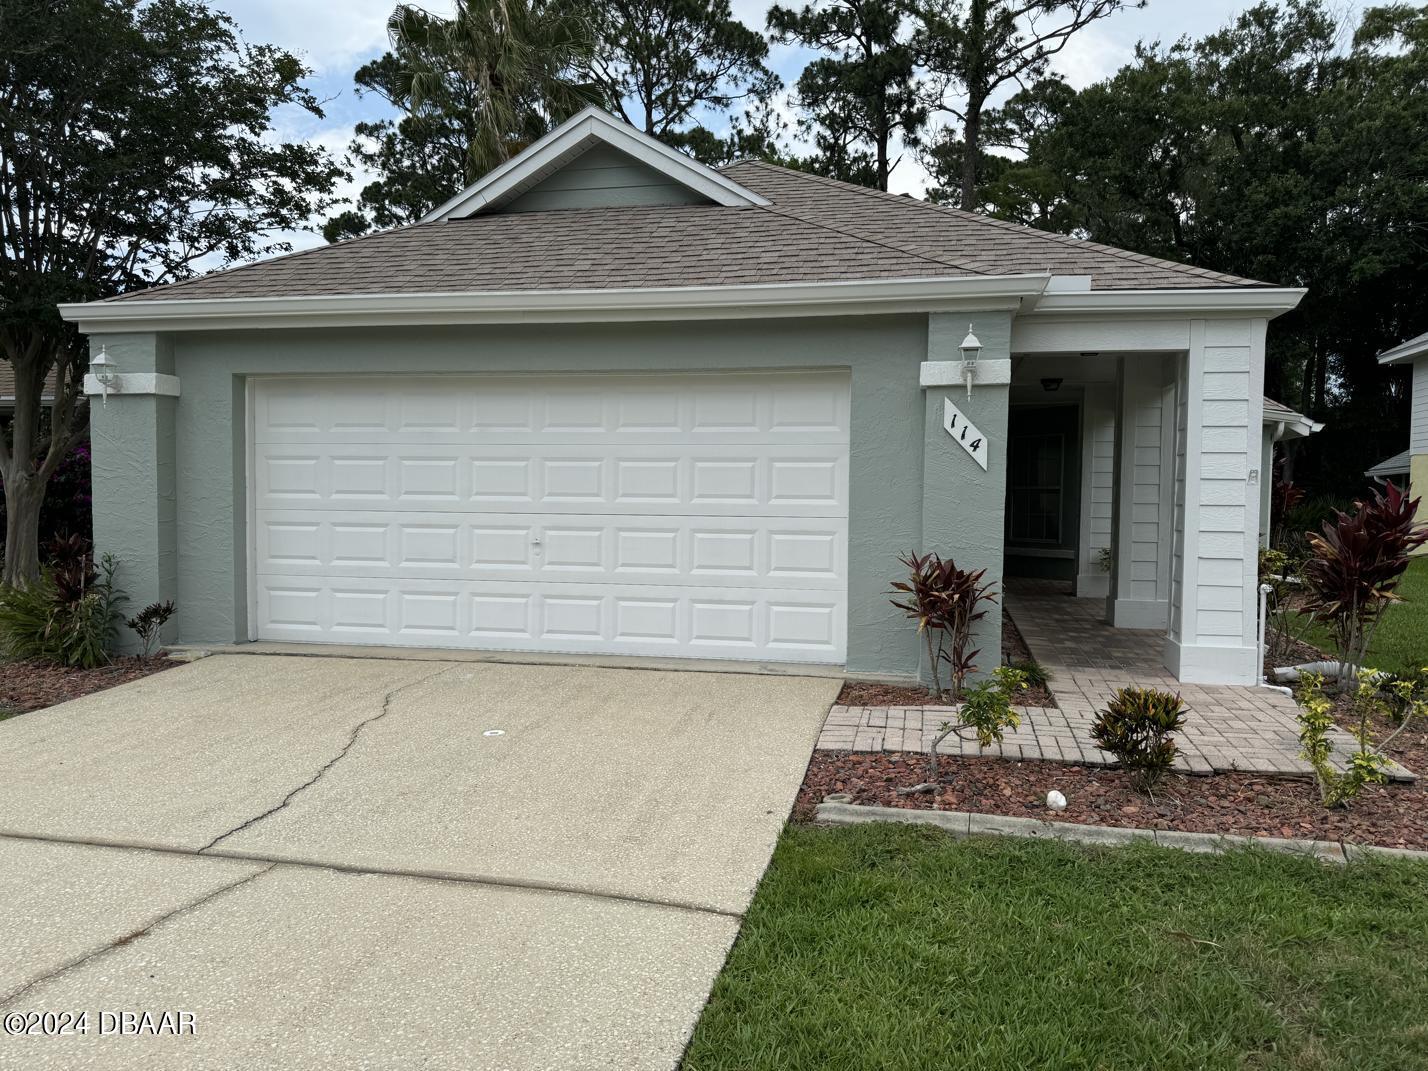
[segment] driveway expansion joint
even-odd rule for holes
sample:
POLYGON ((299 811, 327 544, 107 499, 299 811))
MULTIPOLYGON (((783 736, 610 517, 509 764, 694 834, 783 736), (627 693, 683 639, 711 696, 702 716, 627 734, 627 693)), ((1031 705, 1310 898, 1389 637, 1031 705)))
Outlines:
POLYGON ((355 725, 350 732, 348 739, 341 749, 305 782, 292 790, 276 805, 217 836, 199 849, 199 853, 207 853, 222 841, 243 831, 286 808, 295 798, 318 782, 350 752, 365 729, 386 717, 391 711, 391 703, 397 695, 452 670, 454 664, 444 663, 441 668, 389 691, 385 694, 379 712, 355 725))
POLYGON ((649 897, 594 887, 582 887, 532 879, 429 869, 369 866, 298 857, 281 857, 233 849, 193 849, 146 842, 43 835, 0 829, 0 840, 6 839, 122 851, 135 851, 205 860, 270 865, 262 873, 280 867, 321 870, 357 876, 393 877, 578 897, 743 920, 744 911, 691 900, 649 897))
POLYGON ((0 995, 0 1008, 8 1006, 28 992, 41 985, 148 935, 169 921, 205 905, 271 872, 276 867, 275 863, 179 905, 136 929, 124 934, 61 965, 31 979, 8 993, 0 995))

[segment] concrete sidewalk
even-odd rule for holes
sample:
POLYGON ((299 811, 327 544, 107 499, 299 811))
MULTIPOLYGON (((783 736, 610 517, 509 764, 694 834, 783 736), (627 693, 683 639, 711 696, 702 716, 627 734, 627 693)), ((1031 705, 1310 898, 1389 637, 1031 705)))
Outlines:
POLYGON ((190 1011, 196 1034, 176 1037, 0 1037, 0 1067, 314 1067, 669 1068, 676 1063, 788 812, 836 680, 584 668, 243 656, 212 658, 0 726, 0 893, 11 907, 0 923, 0 1006, 5 1011, 190 1011))

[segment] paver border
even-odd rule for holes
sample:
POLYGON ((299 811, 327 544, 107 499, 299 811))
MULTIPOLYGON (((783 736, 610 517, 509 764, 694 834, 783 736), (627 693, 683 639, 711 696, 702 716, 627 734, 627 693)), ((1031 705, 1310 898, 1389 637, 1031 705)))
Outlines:
POLYGON ((1428 851, 1384 847, 1346 842, 1261 837, 1077 824, 1022 817, 955 811, 939 811, 829 802, 822 802, 815 807, 816 820, 836 825, 854 825, 875 822, 886 822, 935 826, 954 836, 994 835, 1036 839, 1052 839, 1084 844, 1119 845, 1142 842, 1199 853, 1216 853, 1253 846, 1266 850, 1311 856, 1325 863, 1340 864, 1392 857, 1428 863, 1428 851))

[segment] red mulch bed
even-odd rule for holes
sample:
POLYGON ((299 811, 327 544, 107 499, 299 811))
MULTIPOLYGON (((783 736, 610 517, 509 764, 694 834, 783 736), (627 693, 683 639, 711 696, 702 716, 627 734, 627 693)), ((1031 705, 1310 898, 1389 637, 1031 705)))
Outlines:
POLYGON ((148 676, 181 664, 161 655, 146 658, 130 657, 122 658, 107 666, 89 670, 65 667, 42 661, 0 662, 0 712, 25 712, 47 707, 148 676))
MULTIPOLYGON (((927 757, 911 753, 857 753, 817 751, 810 764, 795 809, 795 818, 811 821, 814 806, 830 793, 848 793, 856 803, 907 808, 958 810, 1097 825, 1356 842, 1428 850, 1428 790, 1422 779, 1413 785, 1368 786, 1348 809, 1325 810, 1311 780, 1250 774, 1167 775, 1152 800, 1131 787, 1125 774, 1117 770, 1043 762, 1015 762, 991 758, 941 758, 943 787, 935 792, 899 797, 895 791, 924 781, 927 757), (1054 787, 1065 795, 1069 805, 1063 813, 1051 812, 1045 805, 1045 794, 1054 787)), ((1393 750, 1393 757, 1414 771, 1428 775, 1428 729, 1411 732, 1417 739, 1393 750)))
MULTIPOLYGON (((883 707, 887 706, 910 707, 941 705, 933 699, 928 689, 918 686, 904 686, 857 681, 849 681, 842 687, 837 703, 850 706, 883 707)), ((1004 612, 1002 618, 1002 646, 1004 659, 1009 662, 1030 661, 1030 651, 1010 616, 1004 612)), ((1015 703, 1020 706, 1055 708, 1057 704, 1050 690, 1046 687, 1032 686, 1021 693, 1015 703)))

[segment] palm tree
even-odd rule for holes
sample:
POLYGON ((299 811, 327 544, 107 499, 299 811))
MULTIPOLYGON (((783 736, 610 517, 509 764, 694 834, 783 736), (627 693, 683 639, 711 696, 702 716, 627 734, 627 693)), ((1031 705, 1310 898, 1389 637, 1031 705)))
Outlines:
POLYGON ((446 111, 464 99, 474 103, 475 113, 466 165, 466 182, 472 182, 510 158, 562 120, 600 97, 591 83, 578 80, 595 49, 591 23, 567 0, 457 0, 455 15, 450 20, 406 4, 398 5, 387 25, 396 53, 407 61, 402 88, 411 112, 446 111))

